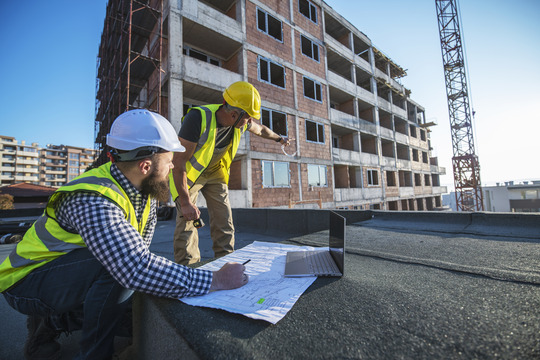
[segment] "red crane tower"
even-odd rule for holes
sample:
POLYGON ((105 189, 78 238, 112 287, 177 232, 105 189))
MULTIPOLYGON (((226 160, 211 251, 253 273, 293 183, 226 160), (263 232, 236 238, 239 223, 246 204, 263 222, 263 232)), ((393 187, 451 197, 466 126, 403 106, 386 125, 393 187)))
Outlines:
POLYGON ((453 158, 452 158, 457 211, 483 211, 483 198, 480 177, 480 166, 478 158, 475 152, 472 121, 466 75, 466 67, 459 22, 457 0, 435 0, 437 13, 445 79, 453 148, 453 158))

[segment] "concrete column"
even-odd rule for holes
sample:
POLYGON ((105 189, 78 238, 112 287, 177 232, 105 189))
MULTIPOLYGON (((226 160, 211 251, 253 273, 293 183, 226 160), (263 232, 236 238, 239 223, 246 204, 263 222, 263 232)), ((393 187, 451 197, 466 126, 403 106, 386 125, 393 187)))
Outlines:
POLYGON ((172 1, 169 4, 170 8, 169 15, 169 35, 168 44, 169 42, 168 67, 167 71, 169 79, 169 89, 168 108, 169 120, 177 132, 179 131, 183 114, 183 59, 182 48, 183 44, 182 33, 182 16, 180 12, 179 3, 172 1))

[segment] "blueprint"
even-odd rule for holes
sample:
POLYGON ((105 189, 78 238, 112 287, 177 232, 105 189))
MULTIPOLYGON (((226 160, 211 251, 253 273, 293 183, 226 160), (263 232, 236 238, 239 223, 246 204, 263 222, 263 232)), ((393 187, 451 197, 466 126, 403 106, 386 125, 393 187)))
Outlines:
POLYGON ((245 273, 249 275, 249 282, 241 288, 230 290, 215 291, 203 296, 180 298, 182 302, 190 305, 222 309, 229 312, 241 314, 250 318, 264 320, 274 324, 281 320, 293 306, 304 291, 315 281, 317 277, 289 278, 284 278, 284 270, 287 251, 311 250, 315 248, 308 246, 299 246, 262 242, 257 241, 226 256, 200 267, 200 269, 213 270, 218 270, 227 262, 236 262, 243 263, 247 260, 251 260, 246 266, 245 273))

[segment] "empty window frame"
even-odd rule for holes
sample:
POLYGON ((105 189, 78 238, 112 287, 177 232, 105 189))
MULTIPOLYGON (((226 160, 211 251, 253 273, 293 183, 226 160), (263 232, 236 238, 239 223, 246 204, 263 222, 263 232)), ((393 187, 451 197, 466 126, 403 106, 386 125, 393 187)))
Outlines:
POLYGON ((324 165, 318 165, 308 164, 308 180, 309 186, 328 187, 327 176, 327 167, 324 165))
POLYGON ((324 134, 324 125, 319 123, 314 122, 309 120, 306 120, 306 140, 310 142, 322 143, 322 145, 325 141, 324 134))
POLYGON ((221 66, 221 64, 220 60, 216 58, 194 49, 188 46, 184 46, 183 49, 183 54, 191 57, 211 64, 217 66, 221 66))
POLYGON ((285 69, 283 66, 264 58, 260 57, 258 58, 259 76, 259 80, 261 81, 270 83, 281 88, 285 88, 285 69))
POLYGON ((412 149, 413 161, 418 162, 419 162, 419 153, 417 149, 412 149))
POLYGON ((276 18, 261 9, 257 8, 257 25, 259 30, 263 32, 281 42, 283 42, 282 22, 276 18))
POLYGON ((322 103, 322 88, 320 83, 316 81, 306 77, 303 77, 304 96, 305 96, 311 99, 322 103))
POLYGON ((317 10, 316 6, 309 1, 307 0, 299 0, 299 10, 301 14, 302 14, 315 23, 317 23, 317 10))
POLYGON ((369 186, 377 186, 379 183, 378 175, 378 171, 377 170, 369 169, 367 171, 367 182, 369 186))
POLYGON ((417 134, 416 127, 414 125, 410 125, 410 136, 416 138, 417 138, 417 134))
POLYGON ((387 185, 389 187, 395 187, 397 186, 396 177, 396 172, 392 171, 386 171, 387 185))
POLYGON ((285 113, 280 112, 268 109, 262 108, 262 113, 261 118, 262 124, 266 126, 272 130, 277 134, 287 136, 287 117, 285 113))
POLYGON ((286 187, 290 187, 290 182, 289 163, 285 162, 267 161, 262 161, 262 167, 263 187, 265 188, 286 187))
POLYGON ((319 46, 313 41, 306 37, 302 35, 301 36, 301 50, 304 55, 318 62, 319 62, 319 46))

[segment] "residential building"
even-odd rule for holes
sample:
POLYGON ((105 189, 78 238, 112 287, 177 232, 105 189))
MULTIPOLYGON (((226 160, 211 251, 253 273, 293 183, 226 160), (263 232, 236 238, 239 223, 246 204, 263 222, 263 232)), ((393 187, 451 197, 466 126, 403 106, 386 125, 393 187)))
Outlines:
POLYGON ((37 185, 59 187, 63 185, 85 171, 88 166, 93 163, 96 156, 97 150, 64 145, 48 145, 42 149, 36 142, 29 145, 23 140, 19 143, 15 138, 7 136, 0 136, 0 185, 10 185, 23 182, 37 185))
POLYGON ((503 183, 499 183, 495 186, 483 186, 482 189, 484 197, 484 208, 486 211, 499 212, 540 212, 540 181, 524 181, 519 183, 512 181, 503 183))
POLYGON ((41 151, 41 166, 42 168, 40 180, 40 184, 48 186, 58 187, 72 180, 79 175, 83 173, 88 166, 94 161, 96 152, 94 149, 89 149, 63 145, 49 145, 41 151))
POLYGON ((24 140, 19 143, 14 137, 0 135, 0 185, 8 185, 20 182, 26 182, 35 184, 39 184, 39 148, 37 143, 26 144, 24 140))
MULTIPOLYGON (((368 37, 322 0, 221 0, 186 0, 182 1, 152 0, 109 0, 99 52, 96 97, 96 146, 101 150, 106 150, 105 139, 113 120, 122 112, 132 108, 146 108, 161 113, 179 130, 183 115, 190 106, 222 102, 222 91, 233 82, 243 80, 254 84, 262 96, 262 123, 279 133, 295 140, 289 148, 282 149, 280 145, 249 134, 244 136, 232 167, 229 186, 232 207, 309 207, 400 210, 430 210, 442 207, 441 196, 447 188, 440 186, 439 176, 446 172, 432 155, 430 128, 436 124, 426 122, 425 109, 410 97, 411 91, 399 83, 406 71, 373 45, 368 37)), ((101 151, 100 162, 106 161, 105 151, 101 151)))

